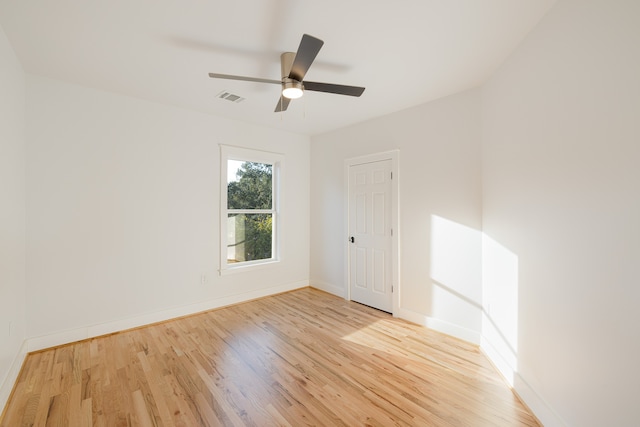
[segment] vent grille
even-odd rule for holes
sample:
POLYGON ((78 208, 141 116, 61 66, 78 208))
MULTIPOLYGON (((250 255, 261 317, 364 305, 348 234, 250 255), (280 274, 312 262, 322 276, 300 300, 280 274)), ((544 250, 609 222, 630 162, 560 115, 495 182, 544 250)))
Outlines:
POLYGON ((240 96, 225 90, 217 94, 218 98, 227 100, 231 102, 238 103, 242 102, 245 98, 244 98, 240 96))

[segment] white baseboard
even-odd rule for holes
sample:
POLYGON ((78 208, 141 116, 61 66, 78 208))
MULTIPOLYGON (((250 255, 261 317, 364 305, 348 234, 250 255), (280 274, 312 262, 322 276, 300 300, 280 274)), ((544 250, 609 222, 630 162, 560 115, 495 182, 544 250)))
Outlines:
POLYGON ((310 282, 310 286, 315 288, 346 299, 347 297, 346 289, 340 286, 333 285, 319 280, 312 279, 310 282))
POLYGON ((520 398, 528 407, 545 427, 566 427, 567 425, 544 399, 516 372, 514 375, 514 389, 520 398))
POLYGON ((490 361, 523 402, 545 427, 566 427, 566 423, 562 420, 547 402, 536 391, 514 368, 505 358, 501 353, 486 337, 482 337, 481 351, 490 361))
POLYGON ((21 346, 13 361, 9 371, 0 386, 0 408, 0 414, 1 414, 10 396, 14 386, 17 380, 23 363, 27 353, 27 344, 24 340, 21 346))
POLYGON ((168 320, 175 318, 235 304, 255 299, 303 288, 310 285, 306 280, 292 283, 229 296, 150 313, 144 314, 130 318, 103 323, 28 339, 25 344, 28 352, 36 351, 69 343, 108 334, 168 320))
POLYGON ((481 336, 479 332, 466 328, 438 319, 400 307, 394 315, 398 317, 414 323, 422 325, 434 330, 444 333, 474 344, 480 344, 481 336))
POLYGON ((480 347, 482 352, 492 363, 496 369, 503 377, 510 387, 514 387, 514 377, 516 373, 513 367, 496 348, 485 336, 482 335, 480 347))

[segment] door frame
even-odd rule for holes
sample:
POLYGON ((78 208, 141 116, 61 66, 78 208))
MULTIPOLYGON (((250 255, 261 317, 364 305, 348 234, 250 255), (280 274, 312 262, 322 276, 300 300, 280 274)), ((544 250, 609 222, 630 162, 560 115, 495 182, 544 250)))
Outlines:
POLYGON ((349 183, 349 175, 350 167, 352 166, 386 160, 391 160, 391 170, 392 174, 391 187, 391 225, 393 232, 391 239, 391 252, 392 284, 393 288, 392 297, 393 306, 392 313, 396 317, 399 307, 401 287, 399 265, 400 258, 399 243, 400 238, 399 217, 399 181, 400 177, 399 168, 399 149, 387 151, 376 153, 345 159, 344 164, 344 247, 345 252, 344 263, 344 281, 346 288, 346 299, 350 301, 351 297, 350 269, 351 265, 348 236, 349 238, 349 196, 350 192, 349 183))

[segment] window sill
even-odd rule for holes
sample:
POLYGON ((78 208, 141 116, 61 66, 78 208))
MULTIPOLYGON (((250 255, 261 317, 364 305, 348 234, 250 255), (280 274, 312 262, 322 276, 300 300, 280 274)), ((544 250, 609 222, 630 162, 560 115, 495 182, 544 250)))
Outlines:
POLYGON ((248 264, 247 263, 243 263, 239 265, 235 265, 231 264, 219 270, 219 274, 222 276, 226 275, 252 271, 257 270, 268 268, 273 268, 274 265, 279 263, 281 261, 273 259, 268 261, 248 264))

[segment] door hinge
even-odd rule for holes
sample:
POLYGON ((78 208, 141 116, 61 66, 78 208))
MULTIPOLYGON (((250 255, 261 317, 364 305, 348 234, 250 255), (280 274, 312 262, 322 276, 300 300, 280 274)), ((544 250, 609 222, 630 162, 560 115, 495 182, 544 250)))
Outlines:
POLYGON ((393 229, 390 230, 391 236, 393 236, 393 229))
POLYGON ((390 172, 390 176, 392 180, 393 178, 393 172, 390 172))
POLYGON ((391 290, 392 294, 394 291, 394 287, 392 284, 391 290))

